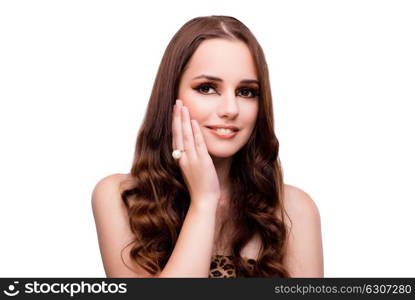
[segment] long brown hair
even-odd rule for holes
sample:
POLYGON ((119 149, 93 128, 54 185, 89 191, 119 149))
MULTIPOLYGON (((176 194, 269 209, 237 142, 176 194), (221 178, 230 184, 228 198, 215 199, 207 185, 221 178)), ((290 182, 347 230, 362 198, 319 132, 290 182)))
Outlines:
POLYGON ((122 198, 128 210, 130 227, 136 238, 129 254, 132 260, 151 274, 156 274, 162 271, 173 250, 190 203, 190 197, 179 167, 172 157, 172 111, 178 92, 179 82, 189 60, 201 42, 208 39, 217 38, 242 41, 250 48, 257 70, 259 85, 259 108, 256 124, 249 140, 233 157, 229 173, 231 185, 230 202, 233 221, 236 229, 231 241, 231 252, 238 277, 290 277, 282 263, 285 253, 287 235, 283 209, 283 175, 279 157, 279 143, 274 132, 273 109, 267 64, 261 47, 249 29, 237 19, 227 16, 196 17, 183 25, 168 44, 158 70, 144 119, 137 137, 134 159, 130 173, 132 179, 122 184, 122 198), (260 235, 262 246, 255 266, 252 271, 242 258, 240 252, 256 233, 260 235), (281 218, 277 218, 277 212, 281 212, 281 218))

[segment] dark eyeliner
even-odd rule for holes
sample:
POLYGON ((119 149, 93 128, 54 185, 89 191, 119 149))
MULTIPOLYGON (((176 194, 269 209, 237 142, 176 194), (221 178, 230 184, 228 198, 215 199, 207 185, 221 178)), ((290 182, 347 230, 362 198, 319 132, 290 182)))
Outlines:
POLYGON ((208 95, 210 94, 206 93, 200 91, 201 87, 206 87, 215 89, 216 92, 217 87, 216 83, 212 82, 204 82, 202 83, 201 83, 195 87, 193 88, 192 89, 200 93, 207 95, 208 95))
POLYGON ((258 96, 259 96, 259 90, 258 88, 246 87, 242 87, 238 89, 238 93, 239 92, 242 90, 247 90, 253 95, 251 96, 243 96, 241 97, 250 98, 254 98, 258 96))
MULTIPOLYGON (((208 93, 200 91, 201 88, 204 87, 212 88, 214 89, 216 93, 220 95, 217 91, 217 87, 218 87, 216 83, 212 81, 206 81, 208 82, 203 82, 192 88, 194 90, 204 95, 211 95, 214 93, 208 93)), ((259 96, 259 89, 257 88, 247 86, 245 87, 241 87, 237 89, 238 95, 241 90, 247 90, 253 95, 251 96, 242 96, 240 97, 247 98, 254 98, 258 96, 259 96)))

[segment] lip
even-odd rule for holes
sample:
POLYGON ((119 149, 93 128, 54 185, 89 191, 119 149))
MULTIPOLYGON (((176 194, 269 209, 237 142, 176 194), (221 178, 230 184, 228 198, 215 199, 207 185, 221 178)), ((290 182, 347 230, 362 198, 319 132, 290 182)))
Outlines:
MULTIPOLYGON (((239 131, 235 131, 227 134, 222 134, 218 132, 214 129, 213 128, 205 127, 209 129, 209 133, 210 132, 216 136, 223 139, 230 139, 234 137, 238 132, 239 131)), ((222 126, 221 128, 223 128, 222 126)))
POLYGON ((239 132, 239 128, 235 126, 231 125, 207 125, 209 126, 205 126, 207 127, 211 129, 211 128, 215 129, 222 128, 226 129, 230 129, 237 132, 238 130, 239 132))

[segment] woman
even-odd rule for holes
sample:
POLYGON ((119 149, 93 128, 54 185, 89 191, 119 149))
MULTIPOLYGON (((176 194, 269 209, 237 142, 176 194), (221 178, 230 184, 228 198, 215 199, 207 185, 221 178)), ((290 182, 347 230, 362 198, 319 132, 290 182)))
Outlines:
POLYGON ((108 277, 323 277, 323 259, 319 212, 312 199, 300 189, 284 184, 278 155, 279 144, 274 132, 272 101, 267 66, 262 49, 249 29, 235 18, 223 16, 198 17, 186 23, 175 35, 167 47, 159 68, 143 123, 138 135, 134 159, 130 174, 114 174, 99 181, 93 191, 92 204, 105 272, 108 277))

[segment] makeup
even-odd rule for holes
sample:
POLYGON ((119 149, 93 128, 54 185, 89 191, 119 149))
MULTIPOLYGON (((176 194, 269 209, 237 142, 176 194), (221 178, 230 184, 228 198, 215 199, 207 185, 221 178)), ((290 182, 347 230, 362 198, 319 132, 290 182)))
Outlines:
POLYGON ((217 129, 213 129, 206 127, 209 131, 209 132, 218 137, 224 139, 230 139, 234 137, 238 132, 239 131, 233 131, 217 129))

